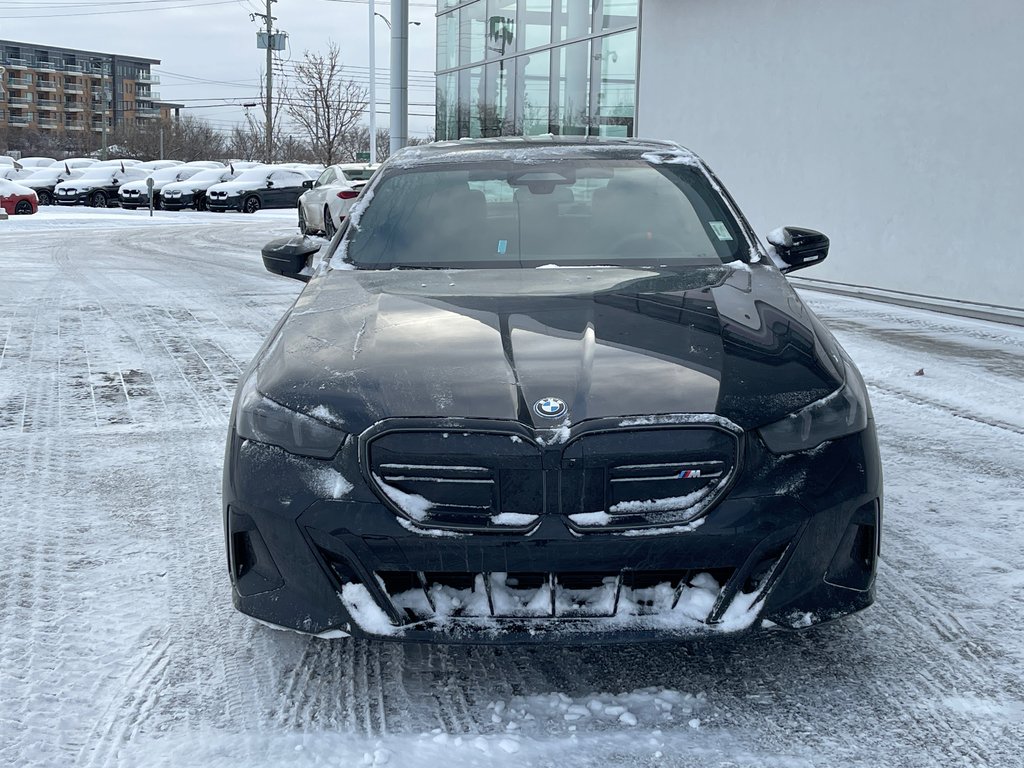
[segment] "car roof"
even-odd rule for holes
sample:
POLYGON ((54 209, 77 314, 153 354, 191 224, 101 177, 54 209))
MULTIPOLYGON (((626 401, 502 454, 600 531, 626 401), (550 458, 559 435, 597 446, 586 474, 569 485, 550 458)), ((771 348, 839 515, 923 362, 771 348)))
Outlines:
POLYGON ((556 136, 548 134, 543 136, 463 139, 407 147, 394 155, 390 164, 409 164, 501 160, 527 160, 532 157, 551 159, 555 157, 572 158, 592 158, 601 157, 621 159, 639 157, 646 153, 682 152, 695 158, 689 150, 671 141, 630 138, 584 136, 556 136))

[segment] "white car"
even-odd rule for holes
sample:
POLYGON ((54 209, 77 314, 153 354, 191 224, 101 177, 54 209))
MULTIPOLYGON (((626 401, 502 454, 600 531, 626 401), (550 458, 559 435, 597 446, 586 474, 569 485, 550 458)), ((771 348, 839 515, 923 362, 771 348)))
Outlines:
POLYGON ((90 167, 96 164, 98 161, 93 158, 77 157, 79 158, 70 158, 60 161, 60 164, 70 169, 82 169, 90 167))
POLYGON ((46 168, 51 166, 58 162, 58 161, 53 158, 45 157, 30 157, 20 159, 18 162, 24 169, 31 169, 46 168))
POLYGON ((242 168, 236 165, 225 168, 216 168, 204 169, 187 180, 165 184, 161 192, 161 207, 166 210, 179 210, 191 207, 198 211, 207 210, 206 199, 207 190, 214 185, 219 184, 233 180, 248 168, 242 168))
POLYGON ((364 164, 336 164, 324 170, 299 199, 298 207, 299 229, 302 234, 322 234, 331 238, 348 213, 354 201, 379 166, 364 164))
POLYGON ((150 171, 158 170, 183 165, 182 161, 174 160, 152 160, 149 161, 135 163, 133 167, 150 171))
MULTIPOLYGON (((195 166, 177 165, 149 172, 146 178, 139 181, 134 181, 123 184, 118 191, 121 207, 128 210, 149 206, 149 197, 148 178, 153 180, 154 207, 159 208, 161 199, 160 195, 163 188, 170 183, 185 181, 207 169, 195 166)), ((134 170, 140 170, 137 165, 134 170)))
POLYGON ((18 165, 0 165, 0 179, 15 181, 21 181, 29 177, 35 172, 36 168, 25 168, 18 165))

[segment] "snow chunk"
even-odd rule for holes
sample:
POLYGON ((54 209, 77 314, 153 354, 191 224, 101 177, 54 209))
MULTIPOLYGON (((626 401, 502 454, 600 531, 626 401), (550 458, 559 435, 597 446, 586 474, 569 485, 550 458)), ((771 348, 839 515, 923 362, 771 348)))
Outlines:
POLYGON ((344 428, 344 424, 342 420, 327 407, 321 404, 315 407, 310 410, 310 416, 324 422, 333 427, 344 428))
POLYGON ((663 164, 681 164, 701 168, 701 160, 692 152, 683 148, 678 149, 644 153, 641 155, 642 159, 652 164, 658 165, 663 164))
POLYGON ((682 496, 648 500, 620 502, 610 508, 611 513, 646 513, 681 510, 692 507, 709 494, 711 489, 707 488, 682 496))
POLYGON ((738 433, 742 431, 739 426, 727 418, 711 413, 682 413, 678 414, 665 414, 636 416, 623 418, 619 423, 619 427, 664 425, 673 424, 717 424, 738 433))
POLYGON ((328 467, 314 472, 314 480, 310 484, 320 493, 329 498, 340 499, 347 495, 354 487, 344 476, 332 467, 328 467))
POLYGON ((374 479, 391 501, 403 512, 411 518, 418 521, 425 520, 433 504, 425 498, 416 494, 409 494, 387 484, 378 475, 374 474, 374 479))
POLYGON ((521 513, 505 512, 497 515, 491 518, 491 522, 495 525, 504 526, 523 526, 531 524, 538 519, 538 515, 534 515, 521 513))
POLYGON ((376 602, 363 584, 345 584, 339 596, 346 609, 352 618, 365 632, 378 635, 396 635, 400 629, 391 623, 387 615, 376 602))

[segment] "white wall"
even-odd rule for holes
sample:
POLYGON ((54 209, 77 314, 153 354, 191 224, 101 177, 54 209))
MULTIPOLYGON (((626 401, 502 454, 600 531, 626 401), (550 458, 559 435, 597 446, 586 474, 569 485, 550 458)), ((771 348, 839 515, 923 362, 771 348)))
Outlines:
POLYGON ((829 261, 804 273, 809 277, 1024 308, 1024 14, 1023 0, 643 0, 638 135, 674 139, 701 155, 719 175, 760 234, 780 225, 806 226, 824 231, 833 240, 829 261))

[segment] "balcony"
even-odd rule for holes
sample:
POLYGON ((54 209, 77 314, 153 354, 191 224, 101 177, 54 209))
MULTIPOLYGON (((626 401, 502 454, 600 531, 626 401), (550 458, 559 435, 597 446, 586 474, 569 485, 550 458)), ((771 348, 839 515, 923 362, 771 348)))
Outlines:
POLYGON ((84 110, 84 106, 83 102, 73 101, 65 102, 63 106, 65 112, 81 112, 84 110))
POLYGON ((140 71, 136 78, 136 82, 146 84, 156 85, 160 83, 160 78, 153 74, 140 71))
POLYGON ((32 82, 31 78, 26 76, 27 77, 8 77, 8 83, 10 87, 17 88, 23 88, 31 86, 32 82))
POLYGON ((56 110, 61 106, 61 102, 55 100, 49 99, 40 99, 37 103, 38 109, 43 110, 56 110))
POLYGON ((63 71, 68 73, 75 74, 81 74, 83 71, 83 67, 76 63, 71 63, 65 62, 62 68, 63 71))
POLYGON ((49 118, 40 118, 38 122, 40 128, 47 129, 55 129, 59 127, 60 123, 58 120, 49 118))
POLYGON ((50 80, 43 80, 41 79, 37 81, 36 86, 37 91, 56 91, 56 87, 57 85, 56 81, 50 80))
POLYGON ((9 118, 9 124, 15 126, 28 126, 32 121, 32 114, 24 114, 16 115, 12 114, 9 118))
POLYGON ((80 131, 84 130, 84 125, 82 122, 70 121, 65 121, 64 126, 65 130, 72 131, 80 131))
POLYGON ((71 83, 65 82, 63 88, 65 93, 74 94, 84 94, 84 88, 80 85, 75 83, 71 83))
POLYGON ((29 105, 33 104, 32 96, 17 96, 11 95, 7 101, 12 105, 18 106, 21 105, 29 105))
POLYGON ((8 68, 12 70, 27 70, 29 66, 28 60, 20 58, 8 57, 3 60, 3 64, 8 68))
POLYGON ((36 60, 35 67, 38 71, 45 72, 57 72, 57 63, 46 60, 36 60))
POLYGON ((160 117, 161 110, 157 108, 140 108, 135 111, 135 117, 140 118, 151 119, 160 117))

